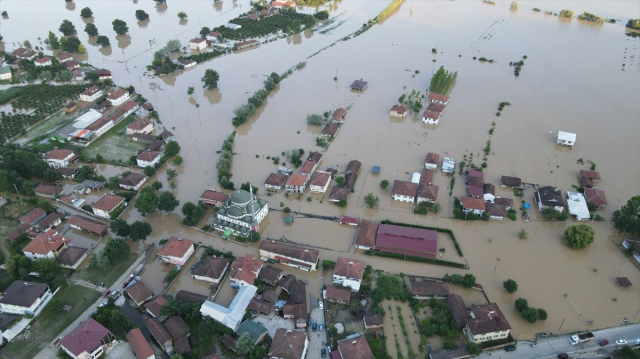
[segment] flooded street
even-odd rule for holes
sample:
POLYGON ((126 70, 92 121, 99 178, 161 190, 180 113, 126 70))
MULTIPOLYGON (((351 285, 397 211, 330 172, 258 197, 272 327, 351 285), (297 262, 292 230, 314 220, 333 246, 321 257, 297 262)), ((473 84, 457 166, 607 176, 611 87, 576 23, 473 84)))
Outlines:
MULTIPOLYGON (((468 271, 366 256, 351 246, 355 229, 324 220, 299 218, 291 225, 283 224, 280 201, 294 211, 329 216, 348 215, 378 221, 385 219, 453 229, 464 252, 464 259, 456 254, 448 238, 439 236, 438 246, 447 248, 441 259, 467 263, 489 298, 500 306, 520 340, 531 338, 538 332, 567 332, 621 325, 623 318, 640 323, 640 273, 615 245, 620 242, 611 222, 593 222, 597 240, 587 249, 574 251, 561 244, 561 232, 573 222, 541 222, 537 209, 532 209, 532 222, 503 220, 467 222, 450 219, 454 197, 466 195, 464 180, 458 176, 450 198, 448 178, 438 173, 435 178, 442 210, 438 215, 412 215, 410 205, 393 203, 389 191, 380 189, 380 180, 409 180, 411 173, 421 170, 426 153, 432 151, 461 161, 472 154, 479 167, 492 122, 496 122, 484 182, 496 184, 498 196, 515 198, 512 192, 498 186, 501 175, 518 176, 525 182, 556 186, 565 192, 577 183, 578 172, 594 162, 602 177, 600 188, 606 191, 609 206, 597 213, 607 219, 631 197, 640 193, 640 141, 640 39, 623 35, 628 14, 639 14, 639 2, 552 2, 522 1, 518 11, 509 11, 509 3, 407 1, 396 14, 356 38, 338 42, 386 7, 384 2, 343 1, 331 15, 337 18, 328 31, 307 32, 239 53, 222 56, 179 74, 157 78, 143 75, 156 50, 176 36, 184 45, 199 32, 200 26, 217 27, 249 9, 248 1, 223 2, 183 1, 156 7, 152 1, 122 1, 117 8, 106 2, 80 1, 68 3, 41 1, 2 1, 10 19, 1 21, 6 50, 13 49, 12 42, 45 38, 49 30, 56 32, 63 18, 75 23, 81 42, 87 45, 89 63, 112 70, 116 84, 131 85, 153 103, 165 128, 171 128, 181 146, 185 163, 178 168, 176 196, 182 202, 196 201, 205 188, 218 189, 215 165, 223 139, 232 131, 233 110, 245 102, 271 72, 282 73, 304 60, 308 64, 282 81, 253 118, 237 129, 232 172, 236 187, 248 181, 260 187, 259 194, 264 194, 263 181, 278 168, 265 156, 278 156, 289 165, 281 153, 298 147, 313 152, 320 127, 306 125, 305 116, 344 107, 348 111, 340 132, 324 153, 319 170, 335 165, 342 172, 350 160, 362 161, 362 168, 347 208, 339 208, 321 195, 288 196, 263 196, 272 210, 265 225, 261 225, 262 237, 281 238, 330 250, 321 250, 320 261, 345 256, 366 261, 376 269, 435 277, 468 271), (390 119, 389 110, 401 95, 427 89, 433 73, 441 66, 459 73, 450 100, 437 128, 425 127, 411 110, 405 119, 390 119), (112 52, 104 53, 88 41, 79 12, 85 6, 92 7, 96 27, 112 39, 112 52), (544 15, 545 10, 559 11, 565 7, 579 14, 584 10, 621 21, 601 25, 544 15), (522 320, 512 304, 517 297, 526 298, 531 306, 546 309, 550 318, 532 325, 522 320), (578 134, 574 150, 558 149, 554 144, 558 129, 578 134), (209 67, 221 73, 217 90, 202 91, 200 78, 209 67), (127 21, 131 35, 116 41, 111 23, 116 17, 127 21), (369 192, 380 197, 379 209, 367 209, 362 199, 369 192), (134 18, 135 9, 143 9, 151 15, 148 24, 139 27, 134 18), (361 78, 370 83, 362 94, 349 91, 349 84, 361 78), (518 293, 505 293, 501 283, 508 278, 518 281, 518 293), (527 55, 519 78, 509 64, 527 55), (623 275, 635 285, 622 290, 614 280, 623 275), (184 26, 175 14, 185 10, 190 17, 184 26), (499 102, 510 101, 500 117, 495 116, 499 102), (530 234, 526 241, 516 237, 522 227, 530 234), (494 59, 494 63, 474 61, 473 56, 494 59), (373 165, 382 167, 380 175, 371 175, 373 165), (189 85, 197 88, 193 97, 186 95, 189 85), (38 6, 41 12, 26 11, 25 6, 38 6), (155 39, 158 48, 149 49, 149 39, 155 39), (307 58, 337 41, 335 45, 307 58), (543 12, 530 11, 537 5, 543 12)), ((176 235, 240 255, 258 253, 258 243, 245 247, 182 226, 180 210, 171 213, 155 213, 144 219, 153 226, 152 241, 176 235)), ((309 273, 279 265, 282 269, 308 281, 307 292, 317 296, 323 271, 309 273)), ((143 219, 133 207, 120 217, 130 222, 143 219)), ((219 299, 230 302, 229 285, 225 280, 219 299)), ((159 180, 168 188, 165 171, 171 164, 149 181, 159 180)), ((526 190, 524 200, 533 203, 533 190, 526 190)), ((110 169, 105 177, 118 174, 110 169)))

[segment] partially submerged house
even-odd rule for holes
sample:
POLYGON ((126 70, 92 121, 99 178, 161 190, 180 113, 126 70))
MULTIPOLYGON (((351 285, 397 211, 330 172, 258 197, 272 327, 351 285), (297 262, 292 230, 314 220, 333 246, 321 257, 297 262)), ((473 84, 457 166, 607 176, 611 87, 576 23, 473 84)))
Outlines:
POLYGON ((55 198, 56 196, 60 196, 64 194, 63 186, 46 184, 40 184, 33 190, 36 196, 48 198, 55 198))
POLYGON ((225 272, 229 265, 229 260, 223 257, 219 257, 205 256, 197 263, 191 272, 191 275, 193 279, 199 280, 211 283, 220 283, 223 277, 225 272))
POLYGON ((426 155, 424 162, 424 166, 426 169, 430 169, 437 170, 438 165, 440 160, 440 156, 436 153, 432 152, 428 152, 426 155))
POLYGON ((581 186, 585 188, 593 188, 600 180, 601 179, 599 171, 595 171, 581 170, 579 176, 579 181, 581 186))
POLYGON ((359 291, 363 277, 364 272, 366 265, 363 261, 341 257, 338 257, 333 272, 333 284, 339 284, 350 289, 355 292, 359 291))
POLYGON ((96 234, 101 235, 106 232, 108 226, 102 223, 92 219, 79 215, 74 215, 69 219, 69 223, 71 227, 79 230, 84 230, 96 234))
POLYGON ((546 208, 552 208, 561 214, 564 210, 564 202, 562 194, 560 190, 555 187, 551 186, 543 186, 538 188, 538 191, 534 192, 534 198, 537 204, 540 211, 542 211, 546 208))
POLYGON ((263 267, 258 276, 264 283, 274 286, 282 279, 283 275, 283 271, 276 267, 269 264, 263 267))
POLYGON ((259 248, 261 257, 278 261, 283 264, 306 271, 316 271, 319 258, 319 250, 307 248, 273 241, 263 240, 260 244, 259 248))
POLYGON ((402 105, 393 105, 390 111, 390 116, 393 117, 397 117, 402 118, 406 117, 406 115, 408 111, 406 107, 402 105))
POLYGON ((351 90, 363 92, 368 86, 368 82, 364 81, 362 80, 364 79, 359 79, 361 80, 356 80, 351 84, 350 88, 351 90))
POLYGON ((450 100, 449 96, 442 95, 434 93, 429 93, 428 98, 431 103, 435 103, 439 104, 446 105, 448 104, 450 100))
POLYGON ((446 299, 449 294, 449 290, 448 283, 444 282, 428 281, 411 281, 411 293, 414 299, 420 299, 446 299))
POLYGON ((129 296, 136 307, 139 307, 145 303, 145 302, 153 297, 153 293, 144 282, 139 280, 134 284, 129 286, 125 289, 125 293, 129 296))
POLYGON ((332 117, 332 122, 337 123, 344 123, 344 119, 346 114, 346 110, 343 108, 339 108, 335 110, 332 117))
POLYGON ((332 138, 336 136, 340 129, 340 126, 339 126, 335 124, 331 123, 329 124, 325 124, 321 132, 321 136, 326 137, 330 137, 332 138))
POLYGON ((576 134, 562 131, 559 131, 557 136, 556 137, 556 144, 565 146, 572 147, 575 145, 576 139, 576 134))
POLYGON ((331 181, 331 173, 322 171, 315 171, 311 176, 309 183, 310 191, 317 193, 325 193, 331 181))
POLYGON ((288 177, 287 175, 280 173, 271 173, 266 180, 265 179, 264 185, 267 190, 276 191, 278 191, 282 189, 287 181, 288 177))
POLYGON ((414 203, 416 194, 418 189, 418 183, 409 182, 407 181, 395 180, 392 187, 391 194, 393 199, 397 201, 414 203))
POLYGON ((93 211, 93 214, 99 217, 108 219, 112 219, 122 212, 127 205, 125 198, 114 194, 107 193, 91 206, 93 211))
POLYGON ((307 181, 309 178, 308 176, 301 174, 295 173, 288 177, 285 186, 285 191, 288 193, 292 193, 294 192, 302 194, 306 186, 307 181))
POLYGON ((248 254, 241 257, 237 257, 235 261, 231 265, 231 272, 229 273, 229 277, 232 287, 237 288, 244 286, 253 285, 263 266, 263 262, 255 257, 254 255, 248 254))
POLYGON ((598 207, 604 207, 607 205, 607 201, 606 196, 604 191, 596 188, 584 188, 584 196, 588 204, 598 207))
POLYGON ((333 285, 328 285, 324 291, 323 295, 325 300, 329 302, 332 302, 340 304, 349 305, 351 296, 351 290, 340 287, 337 287, 333 285))
POLYGON ((577 221, 583 220, 587 220, 591 217, 585 197, 581 193, 568 191, 567 194, 568 199, 567 204, 569 214, 575 216, 577 221))
POLYGON ((223 207, 225 202, 229 199, 229 195, 222 192, 207 189, 200 195, 199 202, 214 206, 219 208, 223 207))
POLYGON ((147 180, 149 178, 142 174, 134 172, 131 173, 119 181, 119 187, 124 189, 137 191, 147 180))
POLYGON ((349 197, 351 193, 351 189, 346 187, 340 187, 334 186, 331 190, 328 197, 329 201, 336 203, 341 202, 339 201, 343 200, 348 202, 349 197))
POLYGON ((200 50, 198 51, 205 50, 207 46, 207 44, 206 39, 200 38, 194 38, 189 41, 189 45, 190 49, 195 50, 200 50))
POLYGON ((489 304, 473 306, 469 309, 470 318, 465 319, 465 325, 463 331, 469 342, 480 343, 488 341, 504 339, 508 337, 511 327, 506 318, 496 303, 489 303, 489 304))
POLYGON ((501 186, 504 187, 519 187, 523 184, 522 183, 521 179, 517 177, 505 176, 501 176, 501 186))
POLYGON ((375 242, 378 229, 378 224, 374 224, 367 220, 362 220, 360 224, 357 232, 356 237, 355 247, 360 249, 367 250, 371 250, 375 248, 375 242))
POLYGON ((165 244, 158 250, 157 254, 161 259, 162 261, 181 266, 184 266, 190 257, 194 252, 194 242, 188 239, 178 238, 180 237, 171 236, 165 244))
POLYGON ((480 198, 466 197, 461 197, 460 200, 462 208, 465 213, 472 213, 478 215, 482 215, 486 209, 486 204, 484 200, 480 198))
POLYGON ((428 110, 423 113, 422 118, 422 123, 430 125, 438 126, 441 114, 441 112, 436 112, 428 111, 428 110))

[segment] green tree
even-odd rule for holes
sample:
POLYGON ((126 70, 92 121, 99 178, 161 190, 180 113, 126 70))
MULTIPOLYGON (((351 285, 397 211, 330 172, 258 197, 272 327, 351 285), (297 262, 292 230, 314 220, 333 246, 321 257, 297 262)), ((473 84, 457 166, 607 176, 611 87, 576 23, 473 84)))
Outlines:
POLYGON ((189 96, 193 95, 194 91, 195 91, 194 88, 195 87, 189 86, 188 89, 187 93, 189 96))
POLYGON ((543 309, 539 308, 537 309, 538 311, 540 320, 546 321, 546 320, 548 317, 548 313, 543 309))
POLYGON ((637 215, 640 213, 640 194, 629 199, 627 203, 613 213, 613 218, 614 226, 621 234, 640 235, 640 216, 637 215))
POLYGON ((58 39, 54 33, 50 31, 49 32, 47 40, 47 41, 49 45, 53 49, 59 49, 60 47, 60 43, 58 39))
POLYGON ((106 36, 101 35, 100 37, 99 35, 96 41, 99 46, 103 47, 109 47, 110 45, 110 41, 108 37, 106 36))
POLYGON ((131 239, 135 242, 142 240, 146 240, 147 236, 152 233, 152 229, 151 225, 147 222, 136 221, 130 225, 131 231, 131 235, 130 233, 131 239))
POLYGON ((543 208, 542 215, 543 219, 546 220, 554 220, 558 218, 559 212, 554 209, 554 208, 549 207, 544 209, 543 208))
POLYGON ((154 175, 155 175, 156 171, 154 167, 152 166, 146 166, 143 171, 146 176, 151 177, 154 175))
POLYGON ((467 345, 467 349, 470 355, 479 355, 482 351, 482 349, 475 343, 472 342, 467 345))
POLYGON ((515 305, 516 309, 520 312, 523 312, 527 307, 528 309, 528 302, 526 299, 522 298, 518 298, 517 300, 516 298, 515 305))
POLYGON ((82 18, 89 18, 93 16, 93 12, 92 11, 89 7, 86 7, 81 10, 80 14, 82 18))
POLYGON ((115 19, 112 23, 114 31, 119 35, 123 35, 127 34, 129 29, 126 23, 126 22, 123 21, 119 19, 115 19))
POLYGON ((176 155, 180 152, 180 145, 175 141, 171 141, 165 145, 165 148, 164 152, 167 157, 172 157, 176 155))
POLYGON ((314 14, 314 18, 315 17, 320 20, 324 20, 328 18, 329 17, 329 13, 327 10, 323 10, 314 14))
POLYGON ((526 307, 522 312, 522 318, 529 322, 530 323, 535 323, 540 318, 538 309, 529 307, 526 307))
POLYGON ((511 279, 509 279, 503 282, 503 286, 507 292, 512 293, 516 292, 518 290, 518 286, 517 282, 511 279))
POLYGON ((167 180, 170 181, 175 178, 178 176, 176 175, 178 175, 176 170, 170 168, 169 170, 168 168, 166 172, 167 176, 167 180))
POLYGON ((339 200, 337 204, 338 206, 343 208, 347 206, 348 204, 348 202, 346 200, 342 199, 340 200, 339 200))
POLYGON ((336 185, 339 187, 343 187, 346 183, 346 180, 344 176, 339 176, 335 178, 336 185))
POLYGON ((519 231, 518 236, 518 238, 522 240, 524 240, 528 238, 528 232, 523 228, 519 231))
POLYGON ((306 120, 308 125, 319 126, 323 124, 324 124, 324 120, 322 116, 323 115, 315 114, 310 114, 306 116, 306 120))
POLYGON ((116 238, 108 238, 105 247, 101 250, 100 255, 106 257, 110 263, 112 263, 123 260, 128 258, 130 253, 130 248, 124 239, 116 238))
POLYGON ((70 37, 66 39, 66 41, 62 44, 61 45, 63 50, 67 52, 80 52, 80 46, 81 44, 79 39, 75 37, 70 37))
POLYGON ((34 261, 31 266, 31 270, 38 273, 43 274, 47 274, 60 272, 61 269, 60 265, 55 258, 41 258, 34 261))
POLYGON ((47 310, 52 312, 55 313, 60 313, 63 311, 64 305, 60 300, 56 299, 52 299, 48 304, 46 308, 47 310))
POLYGON ((96 174, 94 170, 90 167, 85 165, 81 166, 76 172, 74 176, 74 178, 77 182, 81 182, 85 180, 93 180, 96 178, 96 174))
POLYGON ((595 232, 591 226, 584 224, 579 224, 577 225, 573 225, 567 228, 564 233, 563 238, 563 243, 567 245, 573 249, 580 249, 585 248, 594 242, 595 232))
POLYGON ((172 162, 173 162, 174 165, 179 166, 183 163, 183 158, 179 155, 175 157, 172 162))
POLYGON ((141 10, 136 10, 135 15, 136 19, 139 21, 143 21, 149 19, 149 15, 143 10, 139 9, 141 10))
POLYGON ((386 189, 389 185, 390 184, 388 180, 383 180, 380 182, 380 186, 382 189, 386 189))
POLYGON ((366 205, 368 208, 372 208, 377 207, 379 202, 379 198, 371 193, 369 193, 364 197, 364 201, 366 205))
POLYGON ((42 81, 46 83, 50 82, 53 78, 53 75, 51 71, 47 70, 43 70, 40 74, 39 77, 42 81))
POLYGON ((184 19, 187 18, 187 14, 184 12, 180 11, 178 14, 178 16, 180 19, 184 19))
POLYGON ((145 217, 150 214, 156 211, 158 204, 158 197, 154 189, 150 187, 145 187, 138 195, 135 201, 134 207, 145 217))
POLYGON ((29 40, 25 40, 23 43, 24 47, 29 48, 31 47, 31 44, 29 40))
POLYGON ((634 29, 640 29, 640 19, 629 19, 626 25, 626 27, 628 27, 634 29))
POLYGON ((179 202, 175 197, 173 193, 168 191, 161 192, 158 198, 158 210, 170 212, 174 210, 179 204, 179 202))
POLYGON ((77 32, 74 25, 68 20, 63 20, 59 28, 59 31, 63 33, 66 36, 72 35, 77 33, 77 32))
POLYGON ((90 36, 97 36, 98 34, 98 30, 96 26, 92 23, 88 23, 90 24, 86 24, 84 31, 90 36))
POLYGON ((110 228, 113 233, 120 237, 125 237, 125 238, 129 236, 131 232, 131 228, 129 224, 125 221, 121 219, 114 219, 110 224, 110 228))
POLYGON ((58 71, 54 77, 54 80, 57 82, 69 82, 72 78, 73 76, 70 70, 65 70, 67 69, 58 71))
POLYGON ((471 274, 465 274, 463 278, 463 280, 462 284, 464 287, 465 288, 471 288, 475 286, 476 284, 476 277, 471 274))
POLYGON ((156 191, 160 190, 163 186, 162 183, 156 180, 151 185, 152 188, 156 191))
POLYGON ((248 354, 253 349, 254 343, 249 334, 250 333, 243 333, 236 341, 235 345, 237 354, 242 355, 248 354))
POLYGON ((200 30, 199 34, 200 34, 202 38, 205 38, 208 33, 211 32, 210 28, 206 27, 204 27, 200 30))
POLYGON ((207 69, 204 75, 201 80, 204 84, 204 88, 211 89, 216 88, 218 87, 219 75, 217 71, 211 69, 207 69))

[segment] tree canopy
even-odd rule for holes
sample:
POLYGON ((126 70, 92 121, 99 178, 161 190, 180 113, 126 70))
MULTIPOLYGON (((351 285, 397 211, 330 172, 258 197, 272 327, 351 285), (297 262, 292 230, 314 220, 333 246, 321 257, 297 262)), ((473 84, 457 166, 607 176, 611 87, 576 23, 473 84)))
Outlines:
POLYGON ((96 26, 92 23, 87 23, 84 30, 89 36, 97 36, 98 34, 98 30, 96 26))
POLYGON ((60 47, 60 43, 57 37, 53 32, 49 31, 49 33, 46 41, 52 49, 59 49, 60 47))
POLYGON ((573 249, 580 249, 585 248, 594 242, 595 232, 591 226, 584 224, 579 224, 577 225, 573 225, 567 228, 564 233, 563 238, 563 243, 567 245, 573 249))
POLYGON ((81 10, 80 14, 82 18, 89 18, 93 16, 93 12, 92 11, 89 7, 86 7, 81 10))
POLYGON ((61 42, 62 49, 67 52, 81 52, 81 44, 79 39, 75 37, 70 37, 65 40, 65 41, 61 42))
POLYGON ((204 84, 204 88, 210 89, 217 88, 219 79, 219 75, 217 71, 211 69, 207 69, 204 75, 201 80, 204 84))
POLYGON ((168 191, 161 192, 158 198, 158 207, 157 205, 158 210, 165 211, 169 212, 174 210, 179 204, 179 202, 175 197, 173 193, 168 191))
POLYGON ((114 31, 119 35, 122 35, 127 34, 129 29, 126 23, 126 22, 123 21, 119 19, 115 19, 112 23, 114 31))
POLYGON ((165 150, 164 152, 166 156, 171 157, 175 156, 176 155, 180 152, 180 145, 175 141, 171 141, 165 145, 165 150))
POLYGON ((60 33, 61 32, 66 36, 72 35, 77 33, 77 32, 74 25, 70 21, 65 19, 61 24, 59 28, 60 33))
POLYGON ((131 229, 129 224, 125 221, 121 219, 114 219, 110 224, 111 231, 114 233, 118 236, 127 238, 131 232, 131 229))
POLYGON ((141 10, 136 10, 135 15, 137 20, 141 21, 149 19, 149 15, 145 11, 140 9, 141 10))
POLYGON ((638 215, 640 212, 640 195, 638 195, 633 197, 624 205, 613 213, 613 218, 614 226, 621 234, 624 233, 631 235, 640 235, 640 216, 638 215))
POLYGON ((518 286, 517 282, 512 279, 509 279, 503 282, 503 286, 507 292, 512 293, 516 292, 518 290, 518 286))
POLYGON ((377 207, 379 202, 379 198, 371 193, 369 193, 364 197, 364 201, 366 205, 368 208, 372 208, 377 207))
POLYGON ((142 216, 146 216, 156 211, 158 203, 158 197, 155 190, 151 187, 146 187, 142 189, 136 199, 134 206, 141 214, 142 216))
POLYGON ((109 47, 110 45, 110 41, 108 37, 103 35, 99 36, 98 37, 96 41, 99 46, 103 47, 109 47))
POLYGON ((152 229, 151 225, 147 222, 135 221, 137 222, 132 223, 130 227, 130 233, 131 239, 135 242, 142 240, 146 240, 147 236, 152 233, 152 229))
POLYGON ((451 88, 457 77, 457 72, 452 73, 448 71, 442 66, 441 66, 431 79, 430 88, 430 92, 443 95, 447 95, 451 88))

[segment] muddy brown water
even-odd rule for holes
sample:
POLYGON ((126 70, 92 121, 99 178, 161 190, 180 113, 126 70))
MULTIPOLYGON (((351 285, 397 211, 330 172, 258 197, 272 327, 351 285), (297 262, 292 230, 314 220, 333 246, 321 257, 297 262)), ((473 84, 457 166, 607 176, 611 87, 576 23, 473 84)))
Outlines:
MULTIPOLYGON (((289 196, 264 197, 276 209, 281 201, 294 210, 334 216, 347 214, 375 220, 388 219, 454 229, 470 266, 491 300, 498 303, 519 338, 531 338, 538 331, 564 332, 619 325, 624 317, 639 322, 640 271, 625 263, 625 258, 609 237, 616 234, 610 222, 594 223, 596 242, 584 251, 572 251, 560 244, 560 234, 571 221, 564 223, 494 221, 465 223, 430 214, 426 217, 410 215, 410 206, 392 203, 388 191, 379 189, 380 180, 408 180, 412 172, 419 171, 426 152, 434 151, 461 161, 464 154, 478 156, 489 138, 491 123, 496 122, 485 181, 497 184, 501 175, 515 175, 527 182, 554 185, 568 191, 591 159, 604 178, 599 186, 606 191, 610 206, 599 212, 605 219, 639 191, 640 113, 640 41, 623 36, 627 15, 640 12, 638 2, 521 2, 518 12, 508 11, 508 2, 489 5, 479 2, 406 2, 396 14, 357 38, 334 44, 311 58, 306 58, 361 27, 385 6, 384 2, 342 1, 327 32, 307 33, 237 54, 226 55, 179 74, 158 78, 144 75, 153 53, 169 39, 177 37, 185 45, 202 27, 220 25, 248 9, 248 1, 216 3, 200 1, 173 2, 158 8, 151 2, 120 2, 117 10, 106 2, 76 1, 73 7, 49 1, 4 1, 3 6, 10 18, 2 21, 5 48, 14 49, 12 42, 43 39, 66 18, 75 24, 83 45, 88 43, 79 10, 91 6, 98 31, 108 35, 113 43, 110 54, 89 43, 87 60, 96 66, 112 69, 116 83, 129 84, 153 102, 165 126, 173 128, 186 162, 179 169, 177 196, 183 202, 196 200, 204 188, 217 188, 215 164, 222 141, 231 131, 232 110, 245 102, 272 70, 280 73, 304 60, 308 64, 283 81, 253 118, 237 130, 233 171, 236 184, 247 181, 260 185, 277 166, 265 158, 295 148, 317 151, 314 138, 320 129, 305 125, 305 115, 351 105, 340 134, 325 153, 320 169, 336 164, 342 170, 352 158, 364 163, 347 209, 339 209, 314 194, 312 203, 289 196), (404 120, 389 119, 388 111, 402 93, 427 89, 432 73, 441 65, 459 73, 452 97, 437 129, 423 127, 412 112, 404 120), (556 12, 568 7, 577 14, 586 11, 621 20, 616 24, 597 25, 573 19, 567 20, 531 11, 535 7, 556 12), (532 325, 522 321, 512 305, 515 298, 524 296, 532 306, 547 309, 550 319, 532 325), (574 150, 557 149, 553 139, 558 130, 578 133, 574 150), (219 89, 204 92, 199 80, 208 67, 220 72, 219 89), (110 22, 116 18, 127 21, 131 38, 117 41, 110 22), (379 209, 365 209, 362 199, 369 191, 380 197, 379 209), (352 93, 347 86, 360 77, 370 82, 365 93, 352 93), (132 15, 140 7, 151 15, 147 26, 139 27, 132 15), (502 280, 513 277, 521 287, 513 296, 502 289, 502 280), (518 79, 508 61, 517 61, 527 54, 528 58, 518 79), (625 275, 635 284, 626 290, 616 286, 615 277, 625 275), (497 104, 506 100, 512 103, 496 118, 497 104), (529 231, 529 240, 516 239, 521 227, 529 231), (374 164, 383 167, 379 177, 368 173, 374 164), (176 15, 181 10, 190 16, 183 26, 176 15), (473 61, 473 56, 495 59, 493 64, 473 61), (42 11, 33 14, 24 7, 36 4, 42 11), (185 93, 190 85, 197 89, 192 99, 185 93), (155 40, 158 47, 149 50, 149 40, 155 40), (583 157, 585 165, 575 163, 583 157)), ((262 234, 320 246, 326 243, 340 250, 353 236, 323 220, 299 220, 291 228, 283 225, 280 212, 272 212, 262 234)), ((257 253, 257 243, 246 248, 180 226, 181 214, 176 213, 155 213, 146 218, 153 226, 152 240, 178 235, 239 255, 257 253)), ((465 271, 364 256, 352 250, 350 256, 364 260, 381 270, 433 276, 465 271)), ((436 176, 443 217, 451 214, 448 177, 436 176)), ((295 275, 309 280, 308 290, 318 294, 321 274, 291 270, 295 275)), ((320 258, 334 260, 345 253, 323 250, 320 258)), ((142 219, 132 207, 121 217, 130 221, 142 219)), ((464 185, 458 177, 452 195, 464 195, 464 185)), ((447 250, 442 259, 461 261, 453 251, 447 250)), ((501 196, 514 198, 509 190, 497 189, 501 196)), ((531 203, 533 192, 528 189, 524 199, 531 203)), ((163 169, 157 176, 167 185, 163 169)))

